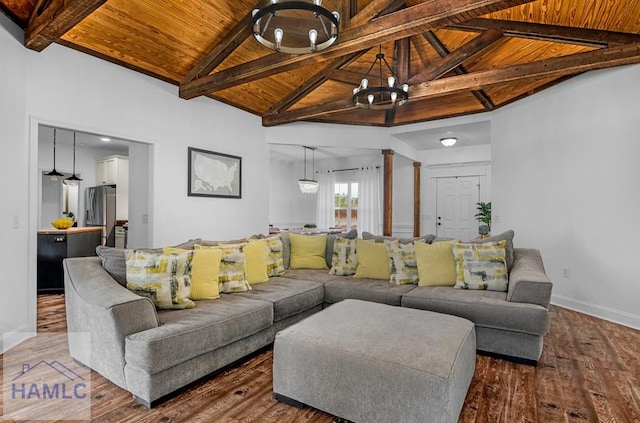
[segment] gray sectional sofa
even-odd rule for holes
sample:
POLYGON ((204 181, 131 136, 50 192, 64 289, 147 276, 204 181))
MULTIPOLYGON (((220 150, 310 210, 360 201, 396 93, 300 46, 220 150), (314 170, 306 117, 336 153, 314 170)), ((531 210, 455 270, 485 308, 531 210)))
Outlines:
POLYGON ((326 306, 350 298, 451 314, 468 319, 475 324, 478 351, 532 364, 536 363, 542 351, 543 337, 548 331, 550 323, 548 310, 552 285, 545 273, 540 254, 536 249, 516 249, 509 277, 508 292, 458 290, 451 287, 421 287, 414 285, 392 285, 385 281, 330 275, 327 270, 287 270, 284 275, 254 286, 252 291, 221 295, 221 299, 198 301, 195 308, 184 310, 157 310, 149 299, 133 294, 106 271, 99 257, 73 258, 64 260, 65 291, 68 331, 90 333, 91 337, 69 337, 70 354, 75 360, 91 368, 134 395, 137 400, 150 408, 177 390, 272 343, 277 332, 321 310, 326 306))

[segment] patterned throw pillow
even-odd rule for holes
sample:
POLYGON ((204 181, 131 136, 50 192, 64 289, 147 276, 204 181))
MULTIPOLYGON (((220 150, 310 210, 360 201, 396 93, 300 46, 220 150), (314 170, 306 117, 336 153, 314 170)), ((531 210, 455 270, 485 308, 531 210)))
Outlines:
POLYGON ((416 248, 414 243, 402 244, 397 240, 384 240, 384 244, 386 248, 389 261, 390 273, 391 273, 389 282, 396 285, 415 284, 418 282, 419 276, 416 258, 416 248))
POLYGON ((283 253, 283 244, 279 235, 269 237, 265 238, 267 246, 267 273, 269 277, 282 276, 285 272, 283 253))
POLYGON ((462 289, 472 289, 498 291, 507 291, 508 281, 506 262, 506 241, 501 241, 481 244, 452 244, 452 250, 455 257, 457 278, 455 288, 462 289))
POLYGON ((195 246, 196 250, 202 248, 219 248, 222 252, 219 273, 219 293, 227 293, 248 291, 252 289, 246 278, 246 259, 242 249, 244 244, 223 244, 218 246, 207 247, 198 245, 195 246))
POLYGON ((338 237, 333 240, 332 255, 332 266, 329 273, 333 275, 339 275, 343 276, 352 275, 356 273, 358 262, 357 264, 356 247, 356 239, 350 239, 338 237))
MULTIPOLYGON (((208 300, 220 298, 218 281, 221 256, 221 251, 218 249, 199 249, 193 251, 193 255, 191 277, 191 291, 189 297, 192 300, 208 300)), ((166 247, 162 249, 164 254, 178 254, 188 252, 188 250, 171 247, 166 247)))
POLYGON ((127 288, 139 295, 150 298, 158 309, 181 309, 191 308, 196 305, 189 299, 191 284, 190 280, 193 251, 179 254, 160 254, 136 250, 125 250, 127 288))

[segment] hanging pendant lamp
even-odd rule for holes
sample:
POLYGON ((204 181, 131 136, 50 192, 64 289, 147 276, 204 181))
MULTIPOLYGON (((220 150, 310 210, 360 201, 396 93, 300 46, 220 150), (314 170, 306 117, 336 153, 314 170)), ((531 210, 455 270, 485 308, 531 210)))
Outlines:
POLYGON ((56 170, 56 128, 53 128, 53 170, 45 174, 45 175, 50 177, 51 181, 55 182, 59 179, 57 178, 65 175, 61 173, 56 170))
POLYGON ((72 184, 72 185, 77 183, 78 182, 83 180, 77 176, 76 176, 75 172, 76 154, 76 133, 74 130, 73 135, 73 173, 70 177, 66 178, 65 179, 66 182, 72 184))
POLYGON ((315 147, 311 147, 303 146, 304 150, 304 178, 298 180, 299 186, 302 193, 309 194, 314 194, 318 192, 319 184, 317 180, 311 179, 307 179, 306 168, 306 155, 307 149, 312 150, 313 154, 313 159, 312 157, 313 165, 312 178, 315 171, 315 147))
POLYGON ((383 54, 380 46, 376 58, 365 75, 362 79, 359 86, 353 89, 352 101, 356 107, 369 109, 391 109, 404 105, 408 100, 408 91, 409 87, 406 82, 401 85, 383 54), (388 72, 389 76, 385 79, 384 72, 388 72))

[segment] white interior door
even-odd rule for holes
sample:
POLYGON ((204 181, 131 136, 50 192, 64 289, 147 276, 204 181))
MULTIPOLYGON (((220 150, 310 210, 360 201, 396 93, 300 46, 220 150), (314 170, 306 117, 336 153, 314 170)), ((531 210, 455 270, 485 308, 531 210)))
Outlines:
POLYGON ((465 241, 475 238, 478 233, 478 223, 473 216, 476 214, 476 204, 479 200, 479 177, 475 176, 469 177, 459 177, 437 178, 437 202, 436 207, 437 211, 436 232, 437 236, 455 238, 465 241))

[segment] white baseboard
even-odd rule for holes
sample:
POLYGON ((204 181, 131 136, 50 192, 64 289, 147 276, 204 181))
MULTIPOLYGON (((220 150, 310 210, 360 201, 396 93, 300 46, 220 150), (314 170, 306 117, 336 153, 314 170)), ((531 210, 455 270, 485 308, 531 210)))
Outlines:
POLYGON ((603 306, 586 302, 555 294, 551 299, 551 303, 558 306, 586 314, 595 317, 640 330, 640 316, 603 306))
POLYGON ((11 331, 2 333, 2 336, 0 340, 0 350, 2 354, 3 354, 12 348, 32 337, 36 336, 35 332, 27 331, 28 327, 26 324, 18 327, 11 331))

